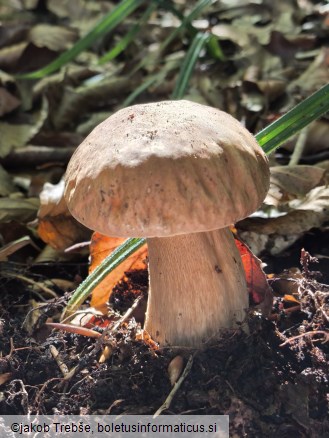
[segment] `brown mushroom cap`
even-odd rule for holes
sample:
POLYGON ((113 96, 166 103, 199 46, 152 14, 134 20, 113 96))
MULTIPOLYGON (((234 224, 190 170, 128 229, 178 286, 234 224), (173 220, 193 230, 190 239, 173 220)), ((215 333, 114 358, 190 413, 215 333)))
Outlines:
POLYGON ((107 235, 127 237, 160 237, 212 230, 225 227, 247 216, 258 208, 267 193, 269 181, 268 162, 266 156, 252 135, 238 121, 228 114, 217 109, 188 101, 165 101, 163 102, 137 105, 120 110, 95 128, 77 149, 72 157, 67 169, 65 196, 69 209, 75 218, 88 227, 107 235))

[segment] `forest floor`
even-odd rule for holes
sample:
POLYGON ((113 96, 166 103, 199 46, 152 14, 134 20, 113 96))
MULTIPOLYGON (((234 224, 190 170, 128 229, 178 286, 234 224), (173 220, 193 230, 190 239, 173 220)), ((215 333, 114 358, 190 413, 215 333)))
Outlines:
MULTIPOLYGON (((91 234, 75 222, 63 204, 60 182, 72 152, 92 128, 126 102, 135 103, 169 99, 190 37, 186 29, 183 37, 178 35, 162 54, 161 63, 144 65, 131 76, 129 72, 177 27, 177 17, 166 11, 155 12, 128 48, 111 62, 100 66, 94 61, 115 45, 145 10, 139 9, 119 26, 116 33, 106 37, 58 72, 32 80, 15 76, 43 67, 71 45, 114 5, 110 2, 76 2, 75 10, 68 10, 68 2, 17 2, 16 6, 0 6, 2 20, 0 48, 0 228, 1 241, 0 260, 0 414, 153 414, 162 406, 172 389, 168 374, 168 364, 179 354, 189 369, 170 406, 163 414, 229 414, 231 437, 329 437, 329 261, 328 120, 324 118, 307 128, 305 138, 297 137, 271 155, 271 189, 260 212, 236 225, 238 235, 262 261, 274 298, 271 314, 266 319, 253 307, 248 317, 249 331, 237 330, 227 331, 214 343, 208 343, 201 349, 158 348, 141 334, 148 287, 147 269, 128 270, 109 296, 109 316, 94 316, 87 324, 101 334, 141 297, 138 310, 104 338, 93 338, 50 328, 45 322, 57 322, 75 288, 88 274, 89 247, 80 242, 90 242, 91 234), (160 75, 150 87, 132 95, 151 75, 160 75), (298 140, 303 143, 298 155, 293 153, 298 140), (78 243, 70 252, 64 250, 78 243)), ((325 3, 304 0, 276 4, 239 2, 233 7, 227 2, 215 3, 200 17, 220 40, 226 59, 216 60, 203 53, 197 64, 185 97, 226 110, 242 121, 252 132, 256 132, 324 84, 328 76, 328 9, 325 3)), ((200 20, 192 23, 198 28, 206 25, 200 20)), ((187 13, 179 1, 181 13, 187 13)))

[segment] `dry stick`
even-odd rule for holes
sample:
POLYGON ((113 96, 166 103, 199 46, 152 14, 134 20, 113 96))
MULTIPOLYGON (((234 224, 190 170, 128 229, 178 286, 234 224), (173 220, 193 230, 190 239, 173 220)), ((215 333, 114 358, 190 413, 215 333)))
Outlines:
POLYGON ((173 399, 177 392, 180 387, 190 371, 192 367, 193 361, 193 355, 190 355, 190 356, 187 363, 185 368, 181 376, 175 384, 165 401, 155 413, 152 418, 155 418, 161 414, 161 413, 169 408, 173 399))
POLYGON ((60 355, 59 351, 57 350, 55 346, 51 345, 50 346, 50 351, 58 366, 64 377, 64 378, 68 375, 69 371, 68 367, 67 366, 64 362, 60 355))
POLYGON ((3 274, 4 277, 9 277, 18 279, 38 288, 46 294, 49 295, 54 298, 58 298, 57 294, 54 292, 49 288, 33 280, 22 275, 5 271, 3 274))
POLYGON ((125 313, 115 324, 111 329, 106 329, 102 334, 102 338, 103 338, 108 334, 112 334, 116 331, 117 331, 121 324, 128 319, 136 308, 143 297, 143 295, 139 295, 141 296, 137 297, 132 305, 125 313))
POLYGON ((54 377, 56 378, 52 378, 43 383, 40 390, 36 395, 34 403, 37 408, 36 415, 39 415, 39 408, 41 396, 43 394, 49 383, 56 381, 61 381, 64 379, 62 378, 54 377))
POLYGON ((30 237, 28 236, 24 236, 20 238, 3 246, 0 250, 0 261, 6 261, 8 256, 14 253, 25 246, 29 244, 39 251, 40 251, 40 248, 36 245, 34 243, 30 237))
POLYGON ((326 319, 327 323, 329 323, 329 317, 327 313, 324 309, 324 305, 325 307, 324 303, 320 308, 319 310, 320 310, 324 318, 326 319))
POLYGON ((300 311, 301 308, 299 304, 298 305, 285 309, 284 309, 278 313, 275 313, 269 316, 268 319, 273 321, 274 320, 279 320, 282 315, 286 315, 285 316, 296 311, 300 311))
POLYGON ((0 161, 4 166, 17 167, 23 167, 25 168, 31 166, 34 168, 37 164, 39 166, 47 163, 51 163, 63 167, 64 164, 68 162, 76 148, 74 147, 54 147, 31 145, 29 145, 23 148, 16 149, 4 158, 3 157, 0 161))
POLYGON ((62 381, 63 387, 63 393, 67 393, 66 392, 68 385, 68 380, 72 378, 74 376, 77 366, 73 367, 70 371, 69 369, 62 359, 59 352, 54 345, 50 345, 50 351, 56 362, 62 373, 64 377, 62 381))
MULTIPOLYGON (((143 295, 139 295, 141 296, 137 297, 132 305, 125 313, 115 324, 111 329, 107 329, 102 333, 101 337, 102 341, 106 335, 111 334, 118 330, 118 329, 123 322, 128 319, 136 308, 143 297, 143 295)), ((99 363, 104 363, 108 357, 112 354, 112 349, 107 346, 105 346, 99 360, 99 363)))
POLYGON ((297 141, 289 162, 289 166, 296 165, 297 165, 303 153, 306 144, 308 129, 308 125, 301 130, 299 135, 298 136, 297 141))
POLYGON ((325 336, 323 337, 325 338, 321 339, 314 340, 314 342, 318 341, 322 341, 322 343, 325 343, 329 341, 329 332, 327 332, 323 330, 315 330, 317 331, 308 332, 292 337, 288 339, 280 345, 280 347, 284 346, 289 343, 293 342, 293 341, 301 338, 307 336, 313 336, 319 334, 325 336))

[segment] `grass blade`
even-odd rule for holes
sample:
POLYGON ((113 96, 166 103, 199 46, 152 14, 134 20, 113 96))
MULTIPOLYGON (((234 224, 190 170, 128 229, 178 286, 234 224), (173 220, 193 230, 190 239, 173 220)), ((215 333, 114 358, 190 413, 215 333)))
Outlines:
POLYGON ((80 54, 80 53, 88 48, 98 39, 103 35, 114 29, 121 22, 144 2, 144 0, 123 0, 110 12, 86 35, 82 38, 72 47, 46 66, 34 72, 15 76, 17 77, 27 79, 38 79, 48 75, 56 71, 80 54))
POLYGON ((111 272, 145 243, 145 239, 141 238, 130 238, 118 247, 108 256, 103 261, 79 286, 75 291, 68 303, 63 314, 62 319, 68 316, 74 312, 92 292, 95 287, 111 272))
POLYGON ((222 50, 218 39, 215 35, 211 34, 209 39, 207 42, 207 51, 212 58, 216 60, 224 61, 226 60, 226 56, 224 54, 222 50))
POLYGON ((110 61, 115 58, 126 49, 128 45, 132 42, 137 34, 140 30, 141 26, 146 23, 152 13, 157 7, 157 3, 151 3, 144 13, 140 19, 122 39, 118 43, 115 47, 102 57, 99 59, 98 64, 102 65, 103 64, 110 61))
POLYGON ((277 120, 259 132, 256 136, 258 142, 268 155, 281 145, 286 140, 310 123, 329 111, 329 84, 327 84, 312 95, 301 102, 277 120))
POLYGON ((179 33, 185 28, 190 25, 191 21, 199 16, 204 9, 214 2, 214 0, 200 0, 188 15, 182 19, 180 26, 175 29, 167 38, 162 44, 161 46, 161 50, 165 50, 163 49, 168 46, 179 33))
POLYGON ((171 97, 174 99, 181 99, 184 95, 194 68, 195 64, 199 57, 200 53, 203 48, 205 44, 210 38, 210 34, 206 33, 198 32, 195 36, 186 54, 182 65, 180 71, 174 90, 171 97))

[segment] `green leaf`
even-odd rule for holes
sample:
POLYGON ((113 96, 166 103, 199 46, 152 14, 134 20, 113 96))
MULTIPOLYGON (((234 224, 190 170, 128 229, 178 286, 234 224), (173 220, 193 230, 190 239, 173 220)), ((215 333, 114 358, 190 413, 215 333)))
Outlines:
POLYGON ((82 38, 70 49, 63 53, 51 63, 39 70, 29 73, 15 76, 18 77, 28 79, 36 79, 41 78, 56 71, 79 55, 80 53, 88 48, 97 40, 102 36, 112 30, 145 1, 143 0, 123 0, 110 12, 86 35, 82 38))
POLYGON ((309 97, 307 98, 277 120, 265 128, 256 135, 257 141, 267 154, 271 153, 290 137, 299 131, 310 123, 329 111, 329 84, 326 85, 309 97))
POLYGON ((172 94, 172 99, 181 99, 184 95, 190 79, 193 73, 194 66, 200 55, 200 53, 203 48, 205 44, 210 38, 210 34, 206 33, 198 32, 195 36, 186 54, 182 65, 180 71, 178 78, 176 82, 174 90, 172 94))
POLYGON ((209 39, 207 42, 207 50, 210 56, 215 59, 223 61, 227 59, 226 58, 220 46, 218 38, 214 35, 211 34, 209 39))

